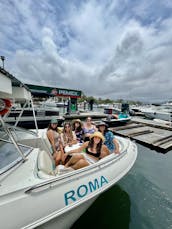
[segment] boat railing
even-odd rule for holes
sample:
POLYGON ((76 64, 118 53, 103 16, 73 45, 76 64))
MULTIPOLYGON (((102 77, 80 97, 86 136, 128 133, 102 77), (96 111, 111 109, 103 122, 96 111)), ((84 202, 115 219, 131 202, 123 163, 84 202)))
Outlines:
MULTIPOLYGON (((23 106, 23 107, 20 108, 20 111, 17 117, 16 116, 16 120, 14 126, 16 127, 20 121, 24 111, 27 106, 30 107, 31 107, 33 113, 33 117, 34 121, 37 134, 38 134, 38 127, 36 118, 34 106, 32 97, 31 96, 30 100, 25 100, 25 102, 23 106)), ((8 116, 10 112, 8 112, 3 118, 4 120, 7 116, 8 118, 8 116)))
POLYGON ((128 152, 127 150, 129 146, 129 141, 126 142, 128 142, 124 149, 119 154, 113 155, 115 154, 110 154, 110 155, 102 159, 95 163, 80 169, 71 171, 69 173, 61 174, 63 175, 50 176, 49 179, 42 179, 42 182, 39 184, 33 186, 24 192, 27 192, 25 193, 35 192, 39 191, 39 189, 47 185, 49 185, 53 184, 58 181, 68 177, 69 179, 75 175, 80 174, 81 177, 83 173, 89 175, 87 174, 92 173, 93 170, 99 170, 122 159, 128 152))

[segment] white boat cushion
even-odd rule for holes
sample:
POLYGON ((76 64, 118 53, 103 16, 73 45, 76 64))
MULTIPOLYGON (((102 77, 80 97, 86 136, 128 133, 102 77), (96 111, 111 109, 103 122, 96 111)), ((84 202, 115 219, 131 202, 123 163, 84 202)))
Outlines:
POLYGON ((75 143, 77 144, 73 144, 72 146, 66 146, 64 150, 65 152, 66 153, 72 150, 74 150, 80 147, 82 145, 79 143, 75 143))
POLYGON ((47 128, 39 130, 39 135, 42 140, 42 145, 38 147, 45 150, 45 151, 49 150, 47 151, 51 152, 51 155, 53 153, 51 144, 47 136, 47 128))
POLYGON ((53 162, 49 155, 44 151, 40 151, 39 155, 38 156, 38 170, 42 171, 47 174, 50 175, 55 175, 53 167, 53 162))

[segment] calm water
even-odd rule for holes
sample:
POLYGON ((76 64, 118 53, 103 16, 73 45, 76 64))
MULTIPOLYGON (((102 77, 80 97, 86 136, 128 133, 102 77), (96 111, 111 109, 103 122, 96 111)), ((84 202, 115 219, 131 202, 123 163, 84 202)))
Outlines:
MULTIPOLYGON (((166 154, 162 154, 137 144, 138 148, 138 157, 131 171, 116 185, 101 195, 94 203, 75 223, 71 228, 72 229, 90 228, 99 229, 165 229, 172 229, 172 151, 170 151, 166 154)), ((64 109, 59 107, 60 114, 64 114, 64 109)), ((102 108, 98 108, 93 110, 103 112, 102 108)))
POLYGON ((172 229, 172 157, 172 150, 166 154, 162 154, 148 149, 138 144, 138 157, 134 166, 128 174, 116 185, 100 196, 94 203, 79 219, 72 227, 71 229, 90 228, 99 228, 132 229, 172 229))
MULTIPOLYGON (((138 144, 138 157, 131 171, 116 185, 101 195, 94 203, 79 219, 70 229, 92 228, 121 229, 172 229, 172 150, 165 154, 158 153, 138 144)), ((103 113, 103 108, 99 110, 103 113)))

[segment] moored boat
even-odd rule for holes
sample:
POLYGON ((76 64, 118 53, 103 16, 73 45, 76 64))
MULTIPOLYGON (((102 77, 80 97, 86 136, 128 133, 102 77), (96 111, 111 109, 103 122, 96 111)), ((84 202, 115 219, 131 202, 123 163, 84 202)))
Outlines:
POLYGON ((1 158, 5 158, 6 162, 1 159, 0 174, 0 218, 2 228, 33 228, 55 218, 59 228, 69 228, 72 224, 80 215, 95 199, 99 195, 120 180, 132 167, 136 159, 137 153, 136 145, 127 139, 117 138, 120 145, 120 155, 112 154, 91 165, 81 169, 67 172, 60 170, 53 169, 54 164, 51 155, 49 155, 50 150, 48 141, 45 130, 39 133, 39 137, 35 136, 17 129, 5 126, 7 127, 1 127, 1 145, 0 150, 1 158), (19 137, 12 140, 12 133, 19 137), (11 221, 8 220, 9 214, 11 221), (16 152, 19 147, 20 151, 16 152), (3 135, 6 139, 2 139, 3 135), (20 155, 22 150, 22 158, 20 155), (14 146, 11 142, 14 141, 14 146), (75 213, 72 214, 73 209, 75 213))
MULTIPOLYGON (((120 147, 120 154, 111 154, 95 163, 81 169, 75 170, 66 169, 59 166, 55 168, 53 159, 51 153, 51 146, 47 137, 47 129, 37 130, 37 132, 30 131, 6 124, 0 114, 0 220, 2 228, 10 229, 17 228, 34 228, 40 225, 46 226, 46 222, 54 219, 59 229, 64 228, 69 228, 73 223, 92 203, 98 196, 116 183, 132 168, 137 156, 137 148, 135 144, 128 139, 117 137, 120 147)), ((0 90, 0 97, 2 98, 1 111, 8 108, 3 106, 3 102, 8 98, 12 98, 12 90, 8 90, 8 95, 0 90)), ((21 84, 19 84, 21 89, 21 84)))
POLYGON ((131 116, 128 114, 122 113, 118 113, 120 114, 110 115, 106 118, 102 119, 102 121, 106 123, 106 125, 107 123, 109 127, 117 126, 126 124, 128 122, 131 120, 131 116))

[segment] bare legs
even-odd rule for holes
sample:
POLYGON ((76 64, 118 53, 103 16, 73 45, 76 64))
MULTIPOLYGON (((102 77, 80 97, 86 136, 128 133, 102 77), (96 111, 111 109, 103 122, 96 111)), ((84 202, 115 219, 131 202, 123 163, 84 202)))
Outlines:
POLYGON ((62 159, 62 154, 64 154, 60 151, 56 151, 53 155, 53 159, 55 160, 55 164, 56 166, 59 165, 62 159))
POLYGON ((76 155, 72 155, 72 157, 65 165, 65 167, 70 167, 76 170, 77 169, 79 169, 89 165, 89 164, 85 158, 82 154, 74 154, 76 155))

